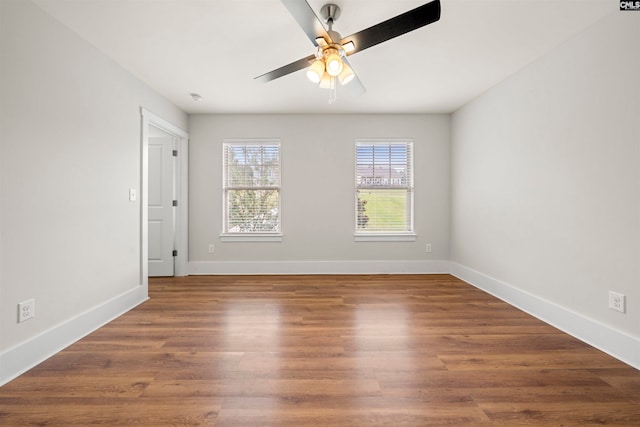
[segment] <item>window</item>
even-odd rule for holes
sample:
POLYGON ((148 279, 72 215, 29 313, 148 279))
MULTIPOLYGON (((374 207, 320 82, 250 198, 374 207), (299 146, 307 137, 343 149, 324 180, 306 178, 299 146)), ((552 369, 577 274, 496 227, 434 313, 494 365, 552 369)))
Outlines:
POLYGON ((277 236, 281 236, 280 209, 280 145, 278 140, 253 140, 251 141, 236 141, 223 143, 223 219, 223 237, 256 237, 260 236, 266 238, 277 236))
POLYGON ((412 151, 413 143, 409 140, 387 140, 381 141, 357 140, 355 146, 356 212, 356 241, 360 236, 365 238, 361 240, 373 240, 367 237, 378 236, 397 236, 399 240, 416 240, 413 231, 413 176, 412 151))

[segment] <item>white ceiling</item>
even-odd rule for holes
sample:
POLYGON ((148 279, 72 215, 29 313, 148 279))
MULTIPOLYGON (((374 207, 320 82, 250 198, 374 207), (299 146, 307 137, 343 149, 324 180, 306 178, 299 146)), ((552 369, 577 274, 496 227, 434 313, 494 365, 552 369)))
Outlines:
MULTIPOLYGON (((304 72, 300 71, 267 83, 255 82, 254 77, 314 53, 314 47, 279 0, 34 0, 38 5, 140 79, 188 113, 427 113, 452 112, 606 15, 617 11, 618 2, 611 0, 441 0, 442 10, 440 21, 351 56, 350 63, 367 89, 364 95, 354 98, 339 91, 337 103, 328 105, 328 91, 319 89, 307 80, 304 72), (196 102, 188 95, 192 92, 200 93, 202 100, 196 102)), ((346 36, 421 5, 428 0, 332 0, 343 9, 334 29, 346 36)), ((317 14, 325 0, 307 0, 317 14)))

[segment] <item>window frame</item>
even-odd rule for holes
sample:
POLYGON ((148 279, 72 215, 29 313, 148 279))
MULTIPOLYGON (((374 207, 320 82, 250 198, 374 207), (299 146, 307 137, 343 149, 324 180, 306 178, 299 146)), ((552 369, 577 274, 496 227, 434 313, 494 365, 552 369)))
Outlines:
POLYGON ((220 234, 220 240, 230 242, 238 241, 245 242, 279 242, 283 240, 282 227, 282 151, 280 138, 265 138, 245 139, 224 139, 222 145, 222 231, 220 234), (228 171, 227 162, 227 153, 228 147, 238 147, 240 146, 277 146, 278 154, 278 185, 265 187, 255 186, 256 190, 276 190, 278 194, 278 231, 268 232, 263 231, 255 232, 249 231, 239 232, 227 231, 229 221, 228 208, 228 194, 229 190, 249 189, 245 186, 232 186, 228 185, 227 178, 228 171))
MULTIPOLYGON (((414 200, 415 196, 414 161, 415 156, 414 143, 413 138, 393 138, 367 139, 361 138, 355 140, 354 151, 354 241, 376 241, 380 242, 385 241, 393 241, 397 242, 408 241, 415 241, 417 237, 415 232, 414 211, 415 204, 414 200), (408 230, 403 231, 391 230, 386 230, 364 231, 358 227, 358 194, 359 190, 369 188, 375 188, 380 189, 380 187, 368 186, 364 186, 358 182, 358 146, 368 146, 381 145, 386 146, 399 145, 401 144, 407 146, 407 154, 408 158, 406 163, 408 168, 406 191, 408 192, 407 206, 408 212, 406 212, 408 224, 408 230)), ((400 186, 389 186, 389 189, 394 188, 398 188, 400 186)), ((391 165, 391 158, 388 163, 391 165)), ((406 188, 401 186, 399 189, 406 188)))

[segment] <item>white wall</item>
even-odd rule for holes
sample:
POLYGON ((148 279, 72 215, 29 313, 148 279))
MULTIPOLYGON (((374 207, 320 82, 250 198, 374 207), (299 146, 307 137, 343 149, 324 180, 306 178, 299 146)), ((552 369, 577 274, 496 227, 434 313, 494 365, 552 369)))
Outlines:
POLYGON ((476 282, 588 341, 640 367, 640 183, 640 23, 638 14, 616 12, 502 83, 454 114, 452 120, 452 251, 453 271, 464 278, 476 282), (627 314, 615 312, 607 308, 609 289, 621 292, 627 296, 627 314), (606 341, 615 334, 617 343, 606 341))
POLYGON ((2 263, 0 273, 0 384, 78 337, 111 316, 146 297, 140 278, 140 203, 128 201, 128 188, 140 189, 141 175, 141 106, 185 129, 187 116, 30 2, 3 0, 0 4, 0 32, 1 72, 0 80, 1 158, 0 180, 1 186, 0 228, 2 263), (34 297, 36 318, 17 325, 17 303, 34 297))
POLYGON ((443 271, 442 264, 431 261, 447 260, 449 255, 449 132, 450 120, 449 115, 190 115, 190 212, 189 255, 192 273, 278 273, 305 272, 326 273, 367 271, 376 272, 443 271), (416 242, 354 242, 354 142, 356 138, 384 138, 413 138, 415 162, 415 230, 418 236, 416 242), (282 183, 282 226, 284 241, 273 243, 221 242, 222 212, 222 141, 226 138, 254 138, 273 137, 281 139, 282 183), (206 249, 211 242, 215 245, 215 254, 209 254, 206 249), (425 253, 425 243, 432 243, 432 254, 425 253))

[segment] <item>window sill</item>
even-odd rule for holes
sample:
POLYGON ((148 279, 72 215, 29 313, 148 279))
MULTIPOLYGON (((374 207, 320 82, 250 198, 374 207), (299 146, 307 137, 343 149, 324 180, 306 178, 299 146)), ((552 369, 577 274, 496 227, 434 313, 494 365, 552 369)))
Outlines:
POLYGON ((283 237, 282 233, 224 233, 220 235, 220 240, 224 242, 279 242, 283 241, 283 237))
POLYGON ((383 234, 379 233, 355 233, 354 236, 354 241, 383 242, 385 241, 390 242, 403 242, 416 241, 417 235, 413 233, 385 233, 383 234))

